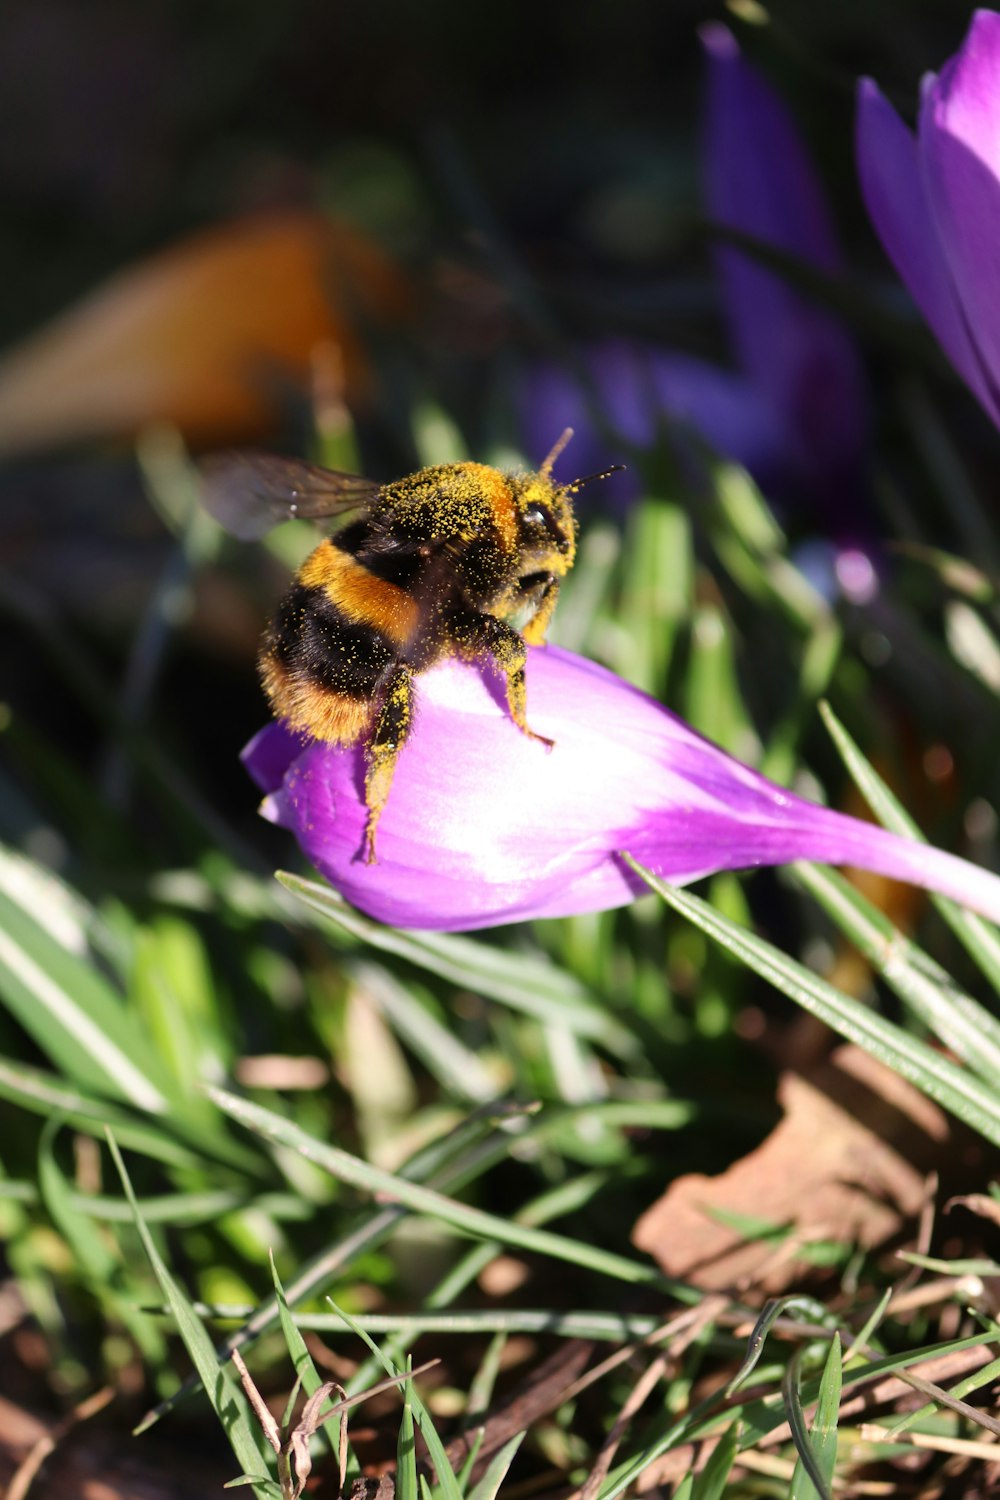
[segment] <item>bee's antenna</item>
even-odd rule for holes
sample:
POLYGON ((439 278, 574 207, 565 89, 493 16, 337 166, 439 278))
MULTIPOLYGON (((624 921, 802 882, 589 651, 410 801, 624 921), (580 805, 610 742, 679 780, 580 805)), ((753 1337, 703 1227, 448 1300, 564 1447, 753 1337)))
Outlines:
POLYGON ((539 472, 543 476, 549 476, 556 461, 564 450, 573 436, 573 431, 572 427, 567 427, 563 432, 541 466, 539 472))
POLYGON ((583 487, 593 481, 605 479, 618 472, 625 472, 627 465, 617 464, 606 469, 578 479, 566 487, 567 493, 575 494, 583 487))

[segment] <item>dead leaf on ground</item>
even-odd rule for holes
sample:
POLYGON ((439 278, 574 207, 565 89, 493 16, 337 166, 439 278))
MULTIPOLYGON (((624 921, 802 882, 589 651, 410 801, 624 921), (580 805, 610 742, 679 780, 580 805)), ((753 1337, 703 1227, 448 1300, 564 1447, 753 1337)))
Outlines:
POLYGON ((944 1113, 908 1083, 855 1046, 842 1046, 807 1076, 783 1074, 777 1093, 786 1115, 759 1147, 716 1178, 694 1173, 678 1178, 636 1224, 632 1242, 655 1259, 665 1273, 710 1290, 752 1285, 771 1295, 780 1292, 800 1279, 807 1263, 798 1248, 808 1241, 835 1239, 871 1249, 894 1236, 923 1206, 926 1174, 939 1158, 949 1135, 944 1113), (772 1237, 749 1240, 732 1219, 789 1228, 790 1242, 776 1245, 772 1237))
POLYGON ((130 436, 154 422, 175 424, 192 445, 245 441, 272 429, 290 390, 309 388, 311 358, 318 346, 331 343, 339 349, 347 400, 363 398, 370 378, 359 331, 360 321, 400 318, 407 302, 401 275, 374 243, 355 230, 304 209, 256 216, 204 230, 119 273, 0 360, 0 453, 7 455, 78 441, 130 436))

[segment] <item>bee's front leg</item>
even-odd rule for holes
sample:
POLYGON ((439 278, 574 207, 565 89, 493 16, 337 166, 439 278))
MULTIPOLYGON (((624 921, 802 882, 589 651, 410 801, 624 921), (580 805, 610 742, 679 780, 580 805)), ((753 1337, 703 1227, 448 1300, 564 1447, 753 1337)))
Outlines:
POLYGON ((509 710, 516 725, 529 737, 551 748, 554 742, 532 730, 526 720, 526 690, 525 667, 527 651, 525 641, 512 626, 492 615, 469 610, 453 612, 449 620, 450 635, 462 653, 472 656, 489 655, 506 677, 506 693, 509 710))
POLYGON ((543 645, 559 596, 559 582, 553 573, 532 574, 520 580, 520 587, 523 592, 539 591, 539 601, 534 613, 524 626, 522 633, 524 641, 529 645, 543 645))
POLYGON ((375 837, 380 816, 387 802, 399 753, 407 737, 413 719, 413 677, 408 667, 400 664, 391 669, 380 695, 380 703, 371 737, 366 748, 365 800, 368 811, 364 848, 365 862, 370 865, 376 862, 375 837))

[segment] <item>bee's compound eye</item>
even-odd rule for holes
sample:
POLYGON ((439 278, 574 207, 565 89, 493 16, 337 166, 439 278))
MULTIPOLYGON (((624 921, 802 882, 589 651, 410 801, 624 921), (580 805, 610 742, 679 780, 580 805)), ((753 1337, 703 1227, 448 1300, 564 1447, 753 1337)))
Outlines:
POLYGON ((532 502, 526 509, 524 513, 527 524, 532 527, 540 527, 553 536, 559 536, 559 530, 553 514, 547 505, 532 502))

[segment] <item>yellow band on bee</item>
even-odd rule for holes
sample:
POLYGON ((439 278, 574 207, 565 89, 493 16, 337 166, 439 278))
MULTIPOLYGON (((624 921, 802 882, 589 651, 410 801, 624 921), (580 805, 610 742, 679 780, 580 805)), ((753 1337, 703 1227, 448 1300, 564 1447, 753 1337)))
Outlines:
POLYGON ((342 744, 354 744, 369 728, 375 712, 371 701, 336 692, 302 675, 290 674, 273 655, 265 654, 260 663, 261 679, 275 715, 296 730, 306 733, 318 740, 342 744))
POLYGON ((322 588, 328 598, 350 623, 369 625, 379 630, 396 646, 403 646, 412 639, 420 620, 420 607, 402 588, 371 573, 363 564, 325 539, 305 561, 297 577, 304 586, 322 588))
MULTIPOLYGON (((518 543, 517 509, 508 478, 499 471, 491 466, 469 461, 454 466, 470 484, 470 500, 474 498, 476 504, 475 508, 480 509, 484 500, 490 518, 499 535, 502 546, 507 553, 514 553, 518 543)), ((474 506, 470 505, 470 516, 474 506)))

